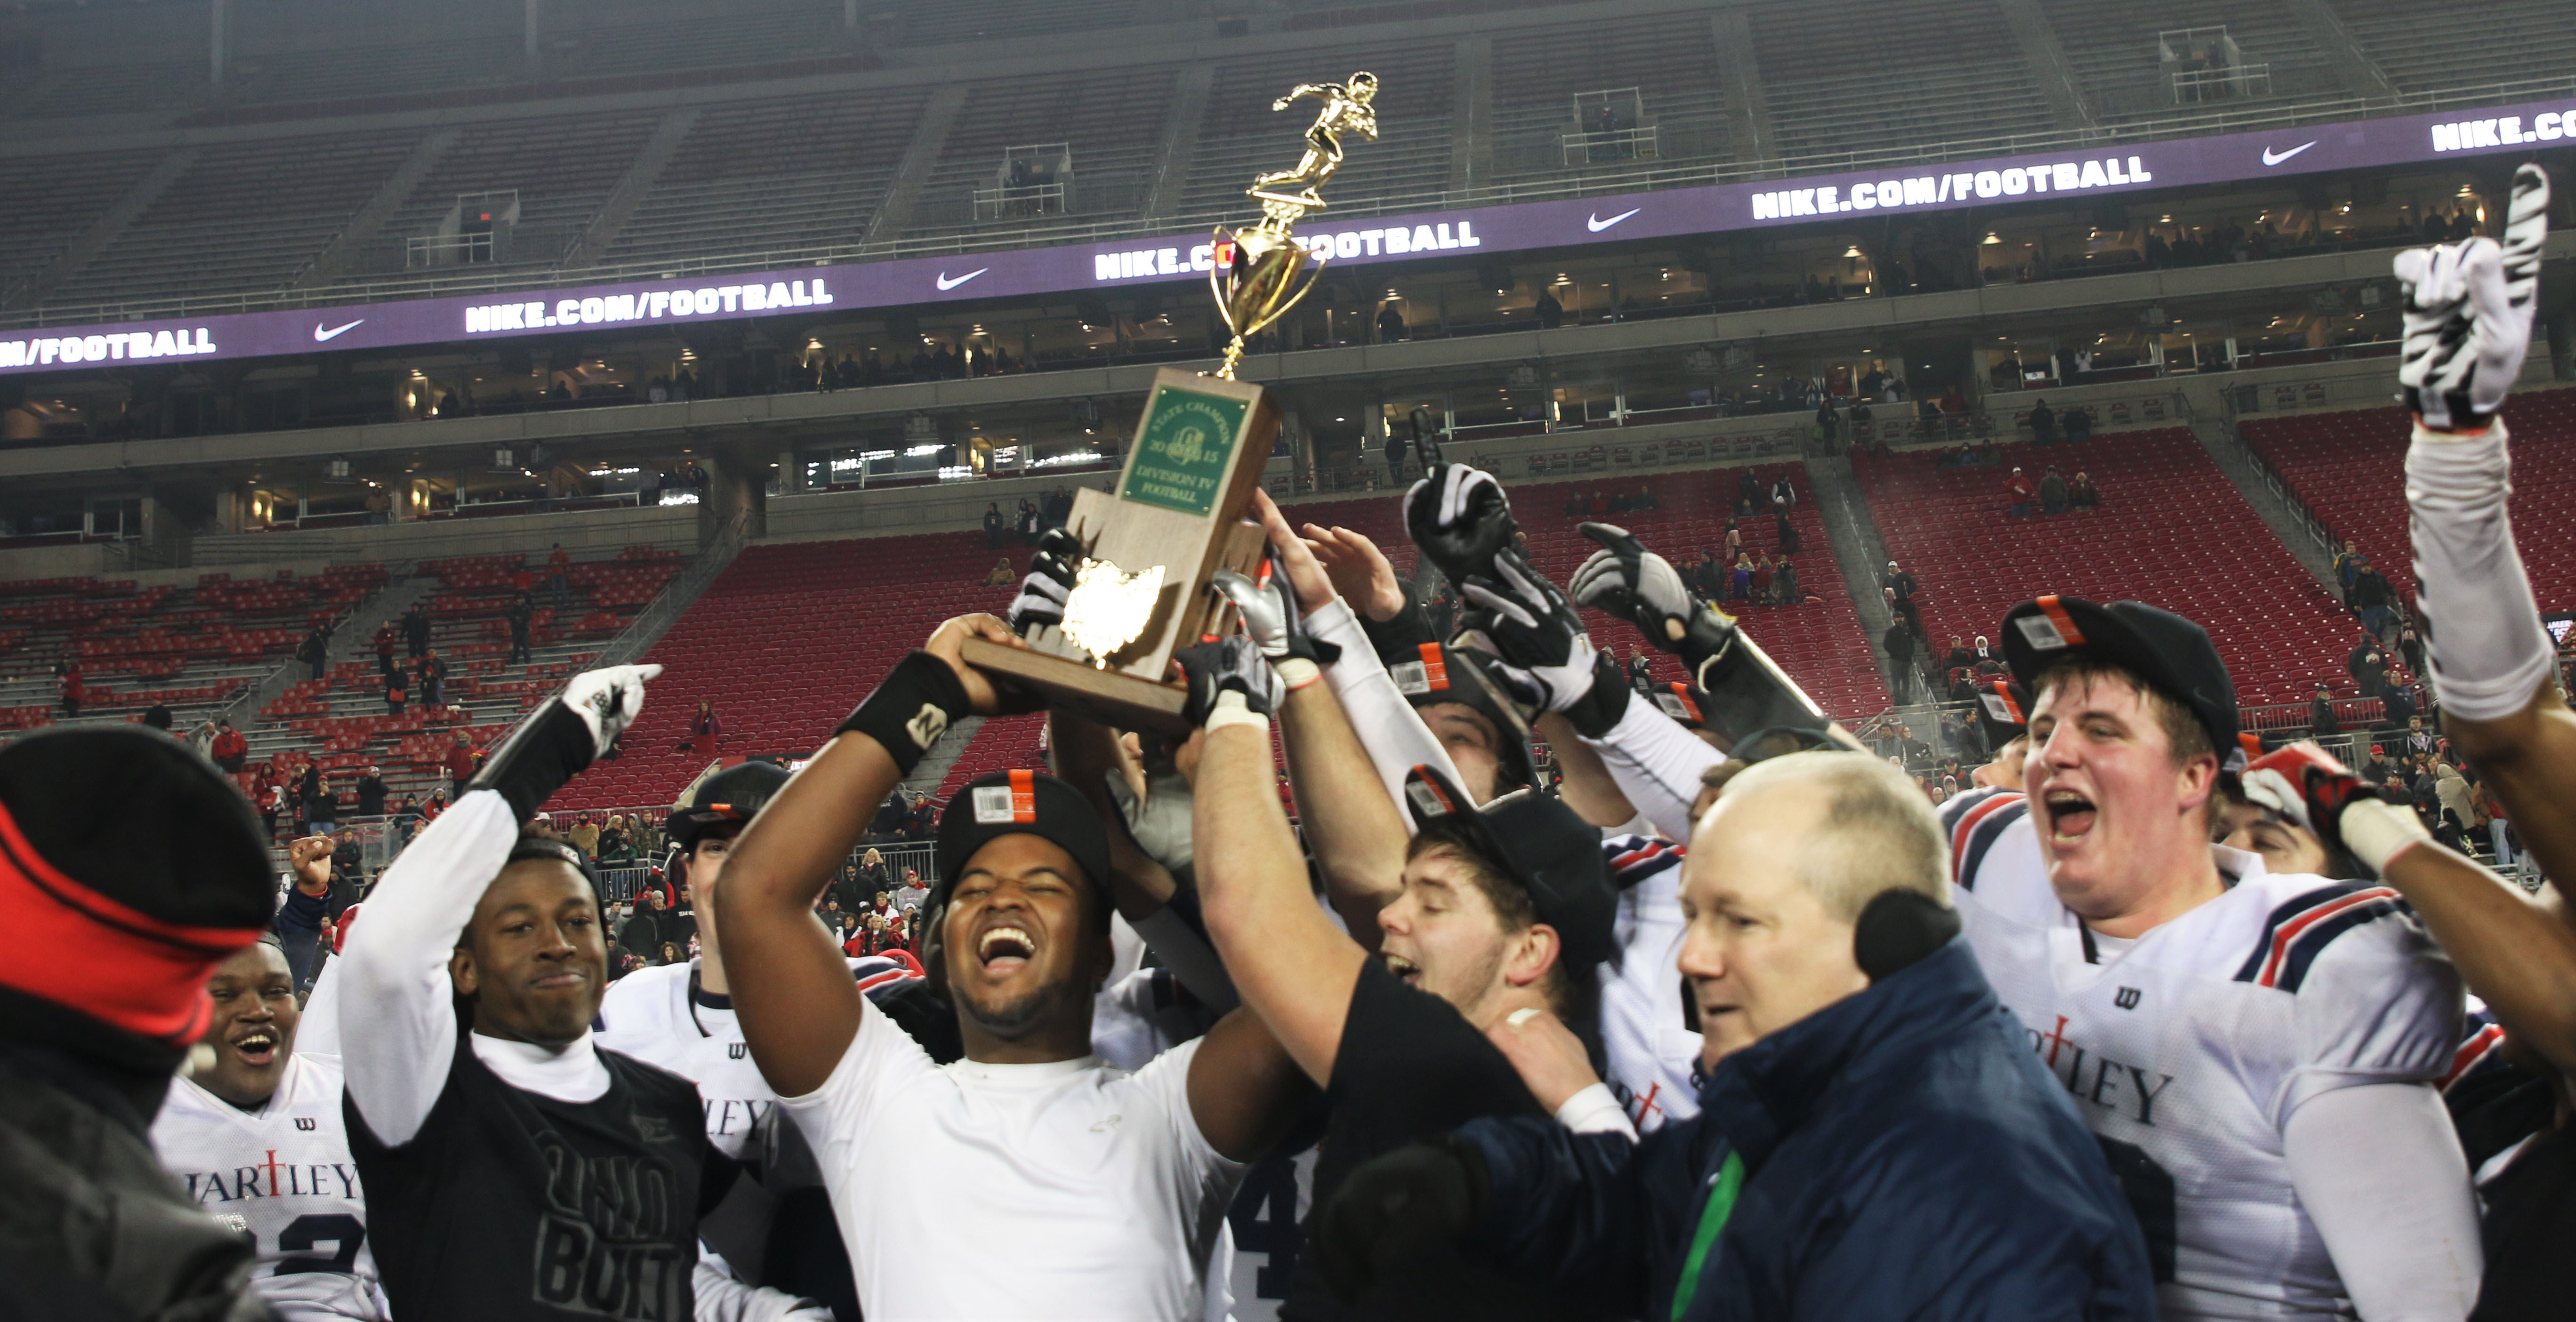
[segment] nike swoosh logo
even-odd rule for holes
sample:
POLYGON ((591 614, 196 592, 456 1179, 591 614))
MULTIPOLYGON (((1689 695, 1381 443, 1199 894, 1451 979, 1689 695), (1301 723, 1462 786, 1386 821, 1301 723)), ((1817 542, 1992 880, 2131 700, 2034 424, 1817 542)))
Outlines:
POLYGON ((313 335, 316 342, 326 342, 363 323, 364 319, 362 318, 332 329, 325 329, 318 321, 313 335))
POLYGON ((2277 154, 2267 147, 2262 152, 2263 165, 2274 166, 2286 161, 2317 145, 2315 140, 2309 142, 2277 154))
POLYGON ((1587 226, 1590 231, 1596 233, 1606 230, 1637 214, 1640 208, 1618 214, 1606 220, 1601 219, 1594 215, 1587 215, 1587 226))
POLYGON ((979 268, 978 270, 953 278, 947 277, 943 271, 936 278, 937 288, 942 291, 948 291, 964 284, 985 273, 990 268, 979 268))

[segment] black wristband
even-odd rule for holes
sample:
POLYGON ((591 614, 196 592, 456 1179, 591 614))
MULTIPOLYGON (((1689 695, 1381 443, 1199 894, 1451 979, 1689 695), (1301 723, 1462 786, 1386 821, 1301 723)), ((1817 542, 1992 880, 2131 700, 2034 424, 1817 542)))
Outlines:
POLYGON ((915 650, 899 663, 835 731, 835 736, 855 731, 871 735, 896 763, 906 777, 955 720, 971 713, 971 701, 959 676, 949 663, 925 651, 915 650))
POLYGON ((1445 641, 1434 637, 1422 609, 1416 601, 1409 580, 1399 584, 1404 601, 1396 616, 1386 621, 1376 621, 1354 606, 1353 614, 1382 662, 1391 665, 1418 659, 1420 644, 1445 641))
POLYGON ((511 804, 517 821, 527 822, 551 794, 591 764, 597 749, 589 725, 559 698, 546 703, 489 758, 468 785, 468 790, 495 789, 511 804))

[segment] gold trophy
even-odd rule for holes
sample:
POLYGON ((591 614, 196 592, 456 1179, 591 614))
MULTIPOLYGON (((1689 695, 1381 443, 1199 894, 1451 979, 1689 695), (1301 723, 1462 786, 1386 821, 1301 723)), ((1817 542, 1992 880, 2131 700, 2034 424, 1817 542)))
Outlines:
POLYGON ((1209 286, 1232 338, 1214 375, 1167 368, 1157 373, 1115 493, 1080 489, 1067 528, 1086 548, 1060 624, 1039 629, 1023 649, 976 641, 965 644, 965 662, 1115 727, 1185 736, 1184 690, 1169 680, 1172 654, 1230 624, 1232 607, 1209 583, 1218 568, 1255 573, 1266 547, 1261 528, 1243 520, 1279 430, 1279 410, 1262 387, 1234 380, 1248 339, 1289 311, 1310 291, 1325 259, 1296 241, 1294 223, 1327 205, 1317 191, 1343 163, 1342 135, 1376 139, 1376 76, 1360 71, 1343 83, 1302 84, 1272 103, 1276 112, 1307 96, 1323 102, 1296 167, 1260 174, 1246 194, 1261 203, 1263 219, 1246 229, 1216 229, 1209 286))

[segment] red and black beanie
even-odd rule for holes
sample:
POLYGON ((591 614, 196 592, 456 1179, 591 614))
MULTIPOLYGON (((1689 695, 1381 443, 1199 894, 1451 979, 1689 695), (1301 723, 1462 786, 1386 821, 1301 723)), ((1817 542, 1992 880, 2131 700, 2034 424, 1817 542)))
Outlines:
POLYGON ((0 750, 0 922, 13 934, 13 954, 0 964, 0 988, 61 1006, 143 1039, 176 1048, 196 1041, 211 1014, 203 983, 214 965, 257 939, 273 917, 278 897, 263 836, 243 795, 186 746, 137 727, 69 729, 32 735, 0 750))

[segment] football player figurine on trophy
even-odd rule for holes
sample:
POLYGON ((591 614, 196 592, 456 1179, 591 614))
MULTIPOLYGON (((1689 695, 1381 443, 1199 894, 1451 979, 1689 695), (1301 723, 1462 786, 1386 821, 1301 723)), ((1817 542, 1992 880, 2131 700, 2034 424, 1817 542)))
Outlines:
POLYGON ((1203 634, 1221 632, 1233 608, 1210 582, 1219 569, 1256 573, 1265 546, 1262 530, 1243 519, 1280 429, 1280 409, 1261 386, 1234 380, 1248 340, 1294 307, 1312 287, 1326 255, 1308 249, 1292 232, 1298 219, 1327 205, 1317 191, 1340 168, 1344 133, 1375 140, 1377 77, 1360 71, 1343 83, 1302 84, 1272 103, 1275 111, 1309 95, 1324 102, 1296 167, 1260 174, 1247 194, 1261 203, 1262 220, 1241 230, 1216 229, 1211 247, 1210 287, 1231 339, 1214 375, 1169 368, 1157 372, 1115 493, 1081 489, 1066 528, 1072 545, 1038 556, 1032 571, 1054 578, 1061 608, 1022 613, 1025 649, 971 640, 962 654, 967 663, 1118 728, 1184 734, 1184 690, 1168 681, 1171 656, 1203 634))

